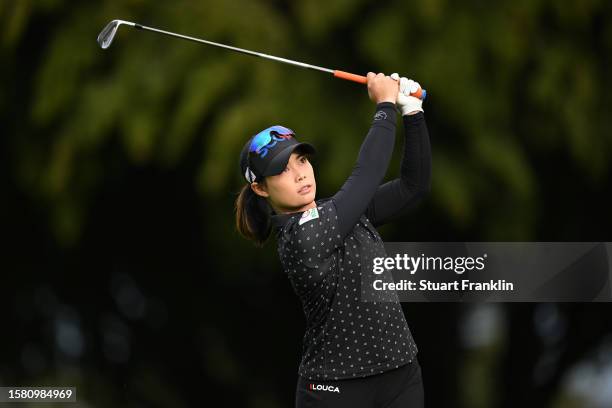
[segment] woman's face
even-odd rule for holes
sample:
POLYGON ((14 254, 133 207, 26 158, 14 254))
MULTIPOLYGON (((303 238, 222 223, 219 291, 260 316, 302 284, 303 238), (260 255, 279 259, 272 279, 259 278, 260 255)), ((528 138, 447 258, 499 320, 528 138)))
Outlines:
POLYGON ((280 174, 266 177, 266 184, 265 189, 253 182, 253 188, 257 194, 267 197, 274 210, 278 213, 302 211, 311 207, 316 195, 316 183, 312 166, 307 157, 298 152, 293 152, 290 157, 286 167, 280 174), (309 186, 306 190, 301 190, 304 186, 309 186))

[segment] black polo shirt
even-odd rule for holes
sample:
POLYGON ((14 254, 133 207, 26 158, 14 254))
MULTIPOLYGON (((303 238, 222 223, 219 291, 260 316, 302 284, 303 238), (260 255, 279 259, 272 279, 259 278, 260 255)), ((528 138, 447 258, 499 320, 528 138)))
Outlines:
POLYGON ((367 376, 381 373, 408 363, 414 359, 418 350, 408 326, 396 294, 392 292, 366 293, 374 290, 369 283, 372 278, 372 258, 386 255, 382 241, 370 218, 379 226, 410 206, 428 190, 430 173, 429 142, 423 115, 404 118, 407 139, 402 160, 402 177, 380 186, 393 149, 395 129, 395 105, 390 103, 378 104, 371 129, 362 145, 357 163, 351 175, 337 194, 330 198, 315 200, 316 208, 301 212, 272 215, 272 221, 276 231, 280 261, 295 291, 302 303, 306 319, 306 330, 303 340, 302 357, 298 374, 310 380, 333 380, 367 376), (372 153, 378 157, 372 164, 372 153), (366 301, 362 299, 379 299, 376 301, 366 301))

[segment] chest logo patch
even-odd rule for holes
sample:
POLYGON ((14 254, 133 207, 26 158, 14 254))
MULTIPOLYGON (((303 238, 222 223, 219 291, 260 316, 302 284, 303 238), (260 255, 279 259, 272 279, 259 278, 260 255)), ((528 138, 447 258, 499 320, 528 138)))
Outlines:
POLYGON ((299 225, 300 225, 313 219, 319 218, 319 216, 317 206, 306 211, 302 214, 302 216, 299 221, 299 225))

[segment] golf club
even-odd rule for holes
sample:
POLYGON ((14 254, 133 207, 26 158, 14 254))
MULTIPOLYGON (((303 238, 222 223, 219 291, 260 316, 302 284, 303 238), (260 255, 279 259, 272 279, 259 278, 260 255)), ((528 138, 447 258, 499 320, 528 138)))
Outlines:
MULTIPOLYGON (((215 46, 220 47, 234 51, 277 61, 309 69, 312 69, 332 74, 338 78, 352 81, 363 84, 367 83, 366 77, 339 70, 334 70, 308 64, 253 51, 230 46, 201 39, 158 29, 123 20, 112 20, 100 33, 96 39, 102 49, 107 49, 111 44, 115 36, 120 25, 124 24, 138 29, 156 32, 162 34, 183 39, 215 46)), ((427 92, 423 89, 419 89, 410 95, 420 98, 424 100, 427 92)))

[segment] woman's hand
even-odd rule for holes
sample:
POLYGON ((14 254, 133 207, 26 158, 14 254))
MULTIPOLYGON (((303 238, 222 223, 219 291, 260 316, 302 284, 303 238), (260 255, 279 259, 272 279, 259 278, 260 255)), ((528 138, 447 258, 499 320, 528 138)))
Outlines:
POLYGON ((377 104, 383 102, 391 102, 395 104, 399 93, 399 83, 389 76, 385 76, 383 73, 375 74, 372 72, 368 72, 367 77, 367 85, 369 98, 377 104))
POLYGON ((400 77, 398 73, 394 73, 389 77, 399 82, 399 91, 396 103, 397 107, 403 115, 412 115, 423 111, 422 104, 423 101, 419 98, 410 95, 416 92, 421 88, 419 83, 405 77, 400 77))

